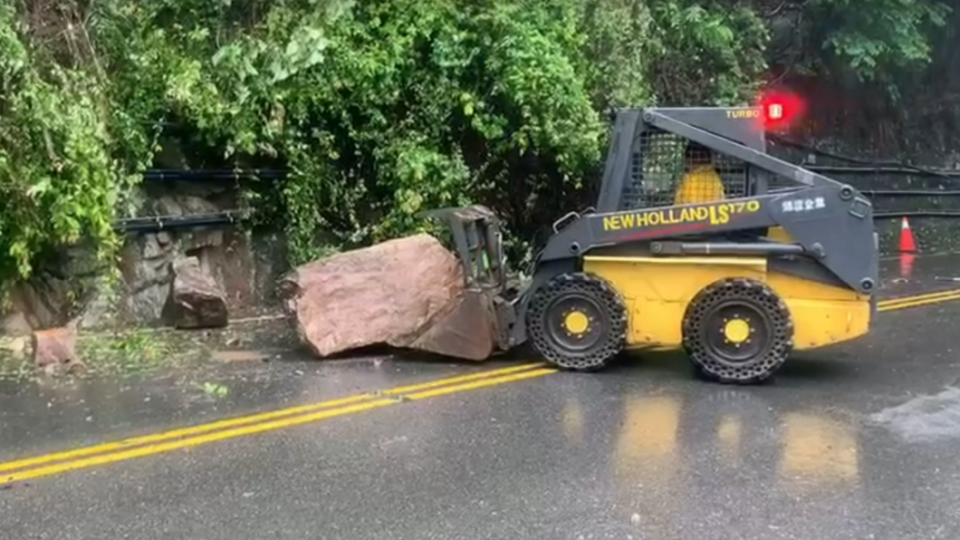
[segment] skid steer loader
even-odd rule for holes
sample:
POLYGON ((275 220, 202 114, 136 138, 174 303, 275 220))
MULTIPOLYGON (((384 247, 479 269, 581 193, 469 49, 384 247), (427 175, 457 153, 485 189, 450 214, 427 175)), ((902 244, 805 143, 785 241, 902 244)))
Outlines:
POLYGON ((497 341, 496 348, 505 351, 528 343, 544 359, 564 370, 587 371, 601 369, 623 350, 684 348, 694 367, 707 378, 724 383, 754 384, 778 372, 792 350, 812 349, 850 340, 868 333, 875 310, 879 255, 870 202, 852 187, 766 154, 763 108, 663 108, 622 110, 617 113, 596 207, 567 214, 553 223, 553 234, 536 257, 528 283, 521 285, 504 258, 499 222, 493 212, 482 206, 436 210, 426 214, 443 221, 451 230, 473 309, 485 311, 471 320, 487 320, 497 341))

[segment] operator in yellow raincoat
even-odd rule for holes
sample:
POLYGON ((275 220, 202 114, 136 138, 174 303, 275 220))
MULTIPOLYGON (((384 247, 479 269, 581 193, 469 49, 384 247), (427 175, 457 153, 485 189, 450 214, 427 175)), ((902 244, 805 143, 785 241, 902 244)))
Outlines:
POLYGON ((696 203, 704 203, 720 201, 725 198, 724 187, 720 176, 712 164, 710 150, 698 144, 691 141, 685 152, 685 174, 677 188, 674 201, 676 205, 696 203))

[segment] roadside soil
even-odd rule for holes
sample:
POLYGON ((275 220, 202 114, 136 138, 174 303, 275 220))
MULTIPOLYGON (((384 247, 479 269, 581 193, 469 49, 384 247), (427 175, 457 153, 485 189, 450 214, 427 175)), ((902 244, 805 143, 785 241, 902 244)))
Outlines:
POLYGON ((226 328, 207 330, 178 330, 170 328, 124 328, 89 330, 79 329, 76 351, 85 368, 79 373, 45 373, 34 366, 31 360, 31 336, 11 337, 0 337, 0 384, 4 383, 73 378, 147 378, 181 375, 186 371, 201 374, 205 369, 236 362, 268 362, 285 359, 304 359, 308 354, 300 348, 296 332, 288 320, 276 313, 235 320, 226 328))

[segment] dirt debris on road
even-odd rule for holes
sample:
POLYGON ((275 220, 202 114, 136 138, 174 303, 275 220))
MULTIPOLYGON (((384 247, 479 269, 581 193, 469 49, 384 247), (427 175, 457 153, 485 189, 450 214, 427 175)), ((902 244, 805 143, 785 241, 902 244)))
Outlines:
MULTIPOLYGON (((75 330, 70 344, 60 339, 63 329, 43 332, 39 344, 47 349, 40 351, 43 358, 58 359, 63 346, 75 344, 76 355, 66 365, 83 362, 82 376, 123 376, 157 374, 204 364, 247 361, 265 362, 284 356, 297 355, 297 336, 286 319, 278 314, 234 320, 229 327, 187 331, 170 328, 119 328, 107 330, 75 330)), ((50 362, 41 365, 35 362, 31 336, 0 337, 0 381, 21 381, 38 377, 82 374, 60 369, 44 369, 50 362)))

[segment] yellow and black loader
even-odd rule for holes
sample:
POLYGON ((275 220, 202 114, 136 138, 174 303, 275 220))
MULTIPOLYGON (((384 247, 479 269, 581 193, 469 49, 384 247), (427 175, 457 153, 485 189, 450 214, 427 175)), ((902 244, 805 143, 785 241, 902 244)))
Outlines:
POLYGON ((562 369, 584 371, 600 369, 623 350, 684 348, 699 373, 718 382, 748 384, 765 380, 778 371, 793 350, 813 349, 847 341, 868 333, 876 305, 875 292, 878 282, 878 251, 871 204, 857 189, 767 154, 761 107, 631 109, 618 111, 596 207, 567 214, 553 224, 553 234, 536 257, 527 283, 521 285, 504 258, 499 223, 493 212, 482 206, 436 210, 426 214, 449 225, 474 309, 486 312, 472 319, 487 321, 501 351, 528 344, 541 356, 562 369))

